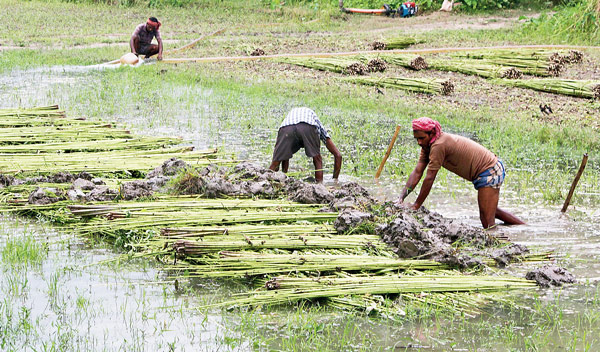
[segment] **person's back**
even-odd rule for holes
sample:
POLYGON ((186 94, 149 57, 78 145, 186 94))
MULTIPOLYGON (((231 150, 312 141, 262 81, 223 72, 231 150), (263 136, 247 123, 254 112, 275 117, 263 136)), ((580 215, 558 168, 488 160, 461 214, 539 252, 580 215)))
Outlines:
POLYGON ((493 166, 498 160, 497 156, 481 145, 465 137, 449 133, 442 132, 439 138, 432 144, 428 153, 424 150, 421 151, 420 160, 426 162, 430 170, 438 170, 443 167, 456 174, 470 181, 472 181, 482 172, 493 166))

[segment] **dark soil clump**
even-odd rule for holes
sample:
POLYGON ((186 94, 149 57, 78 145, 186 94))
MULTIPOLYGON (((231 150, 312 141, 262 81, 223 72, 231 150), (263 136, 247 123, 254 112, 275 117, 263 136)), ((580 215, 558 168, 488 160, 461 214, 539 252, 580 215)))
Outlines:
POLYGON ((123 199, 128 200, 138 199, 139 198, 152 196, 153 192, 153 188, 151 184, 147 181, 141 180, 137 180, 135 181, 127 182, 122 185, 120 189, 120 194, 123 199))
POLYGON ((334 224, 335 229, 339 233, 343 233, 348 231, 353 228, 357 227, 363 223, 374 218, 373 214, 352 209, 344 209, 339 215, 334 224))
POLYGON ((512 262, 517 258, 526 254, 529 253, 529 249, 525 246, 513 243, 506 247, 492 251, 491 256, 496 262, 499 267, 505 267, 512 262))
POLYGON ((65 192, 61 189, 55 188, 38 188, 28 196, 28 202, 30 204, 43 205, 50 204, 67 199, 65 192))
POLYGON ((92 190, 96 185, 92 182, 88 180, 81 178, 77 178, 77 179, 73 181, 72 188, 75 189, 88 190, 92 190))
POLYGON ((600 85, 596 85, 596 86, 592 88, 592 90, 594 93, 594 98, 596 99, 600 99, 600 85))
POLYGON ((393 207, 390 211, 395 212, 393 220, 386 224, 378 224, 376 232, 393 250, 400 258, 425 258, 460 267, 469 267, 479 265, 483 263, 473 254, 468 254, 467 250, 460 251, 451 245, 458 244, 469 247, 471 252, 481 251, 486 247, 498 244, 495 239, 482 230, 456 221, 445 219, 439 214, 431 212, 424 208, 416 211, 393 207))
POLYGON ((51 183, 69 183, 74 181, 77 177, 67 172, 58 172, 58 173, 51 175, 46 178, 46 182, 51 183))
POLYGON ((0 188, 3 187, 7 187, 12 186, 16 184, 15 182, 16 180, 14 177, 10 175, 0 174, 0 188))
POLYGON ((551 265, 546 265, 541 268, 536 269, 527 273, 526 275, 526 279, 535 280, 538 285, 542 287, 561 286, 565 283, 575 283, 576 281, 575 277, 563 268, 551 265))
POLYGON ((89 192, 85 198, 89 201, 112 201, 118 196, 119 192, 106 186, 97 186, 89 192))
POLYGON ((182 170, 189 168, 189 167, 183 160, 175 158, 171 158, 167 160, 160 166, 151 171, 147 175, 148 179, 160 176, 173 176, 182 170))

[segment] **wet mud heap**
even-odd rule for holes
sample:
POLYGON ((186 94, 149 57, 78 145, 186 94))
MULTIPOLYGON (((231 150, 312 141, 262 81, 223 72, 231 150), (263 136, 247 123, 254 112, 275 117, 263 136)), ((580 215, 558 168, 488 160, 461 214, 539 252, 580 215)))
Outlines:
POLYGON ((466 267, 478 266, 484 263, 478 257, 482 256, 484 248, 499 244, 495 238, 482 230, 453 220, 449 220, 436 213, 423 208, 416 211, 409 210, 392 206, 393 220, 385 224, 379 224, 375 232, 388 244, 400 258, 411 258, 418 257, 424 259, 430 259, 455 266, 466 267), (464 244, 464 250, 459 250, 452 244, 464 244))
POLYGON ((546 265, 541 268, 536 269, 527 273, 526 278, 530 280, 535 280, 538 285, 542 287, 561 286, 565 283, 576 283, 575 277, 563 268, 551 265, 546 265))

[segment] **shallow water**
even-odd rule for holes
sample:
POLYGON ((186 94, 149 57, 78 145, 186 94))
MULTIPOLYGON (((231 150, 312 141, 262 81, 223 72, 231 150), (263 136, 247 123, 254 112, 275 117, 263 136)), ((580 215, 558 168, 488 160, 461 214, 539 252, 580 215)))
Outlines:
MULTIPOLYGON (((232 317, 218 310, 208 314, 188 309, 230 292, 227 288, 208 282, 202 283, 207 287, 185 286, 185 292, 175 292, 172 282, 162 282, 164 275, 144 260, 117 266, 90 265, 117 256, 111 249, 100 249, 72 236, 34 225, 13 226, 14 221, 4 219, 2 223, 3 234, 0 238, 0 250, 9 237, 32 236, 49 244, 48 256, 40 267, 16 270, 4 265, 0 280, 5 298, 1 305, 2 323, 11 334, 1 336, 17 346, 43 349, 45 344, 84 350, 254 350, 253 339, 236 333, 236 325, 245 326, 248 316, 232 317), (30 324, 30 330, 21 327, 30 324)), ((219 104, 224 97, 218 97, 210 90, 173 84, 169 93, 169 100, 184 102, 174 109, 169 105, 158 105, 149 110, 132 105, 113 107, 83 107, 77 91, 98 92, 101 101, 102 74, 98 67, 55 67, 27 70, 14 70, 0 76, 0 108, 57 104, 67 110, 69 116, 87 116, 123 122, 139 134, 180 136, 200 148, 218 146, 245 158, 265 164, 272 143, 269 139, 276 127, 267 126, 257 131, 249 131, 241 122, 255 112, 252 101, 239 101, 236 110, 219 104)), ((594 307, 584 304, 588 297, 599 294, 596 281, 600 279, 600 211, 572 204, 566 216, 559 214, 559 207, 540 204, 524 204, 508 186, 499 203, 527 221, 528 225, 499 228, 514 241, 540 251, 554 250, 560 264, 566 267, 580 280, 591 284, 559 289, 539 290, 542 304, 562 312, 565 326, 581 326, 577 321, 593 315, 594 307)), ((509 350, 493 344, 506 338, 501 334, 515 333, 515 349, 526 350, 527 336, 536 332, 533 326, 541 322, 517 317, 500 308, 469 323, 479 325, 500 331, 499 336, 479 336, 467 326, 458 327, 448 322, 428 322, 401 325, 343 314, 319 313, 315 319, 340 326, 333 338, 345 337, 344 327, 349 321, 361 327, 372 342, 355 341, 353 351, 368 346, 392 351, 409 345, 434 346, 434 350, 496 350, 509 350)), ((435 187, 426 204, 432 211, 480 227, 475 192, 463 183, 451 181, 449 185, 435 187)), ((261 332, 259 346, 280 347, 289 336, 292 323, 285 323, 287 311, 263 316, 254 330, 261 332)), ((401 177, 390 180, 388 175, 375 184, 369 176, 360 180, 379 200, 395 200, 406 180, 401 177)), ((587 338, 598 346, 598 325, 595 320, 583 324, 582 330, 592 334, 587 338)), ((550 346, 565 346, 564 339, 572 333, 559 330, 550 334, 550 346)), ((291 170, 311 170, 312 166, 302 157, 294 160, 291 170)), ((519 276, 538 264, 527 264, 509 269, 519 276)), ((521 298, 523 305, 532 306, 538 301, 530 294, 521 298)), ((277 113, 273 107, 265 106, 259 110, 265 115, 277 113)), ((353 180, 342 174, 340 181, 353 180)), ((326 174, 325 184, 333 183, 326 174)))
POLYGON ((218 314, 213 315, 199 312, 192 308, 214 299, 220 289, 207 281, 206 287, 197 287, 193 290, 175 289, 173 281, 163 281, 164 275, 150 265, 147 260, 110 265, 96 265, 102 262, 116 258, 117 254, 97 243, 90 246, 74 236, 58 233, 44 226, 19 222, 16 227, 14 219, 4 217, 0 222, 0 253, 4 252, 7 242, 30 237, 47 246, 47 257, 38 265, 12 265, 4 260, 1 266, 0 285, 3 296, 0 306, 0 345, 2 350, 44 350, 52 346, 58 350, 152 351, 157 350, 193 350, 231 350, 223 340, 223 336, 236 337, 232 331, 227 332, 223 325, 222 317, 218 314))

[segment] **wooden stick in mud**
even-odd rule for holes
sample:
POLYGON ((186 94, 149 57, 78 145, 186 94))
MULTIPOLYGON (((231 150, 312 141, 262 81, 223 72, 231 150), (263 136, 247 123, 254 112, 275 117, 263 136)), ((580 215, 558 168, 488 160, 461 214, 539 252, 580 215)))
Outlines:
POLYGON ((583 156, 583 158, 579 169, 572 184, 569 192, 567 197, 561 210, 562 213, 565 213, 569 204, 574 193, 575 187, 576 187, 581 176, 586 166, 588 158, 588 154, 586 152, 583 156))
POLYGON ((394 145, 398 135, 401 127, 397 124, 395 132, 384 157, 375 175, 375 179, 377 180, 379 178, 385 164, 389 156, 394 145))

